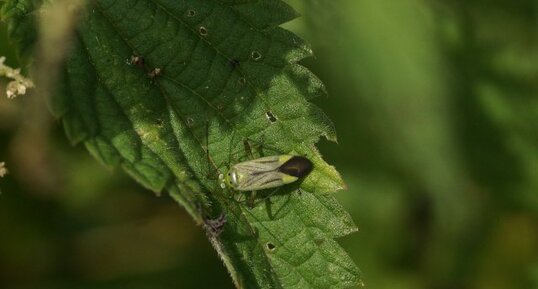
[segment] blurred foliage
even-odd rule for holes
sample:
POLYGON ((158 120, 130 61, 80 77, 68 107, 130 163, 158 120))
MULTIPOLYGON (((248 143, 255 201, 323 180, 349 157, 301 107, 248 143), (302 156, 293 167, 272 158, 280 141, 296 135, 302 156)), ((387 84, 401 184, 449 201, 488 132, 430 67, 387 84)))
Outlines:
MULTIPOLYGON (((368 288, 458 288, 519 289, 538 288, 538 40, 536 35, 538 4, 530 0, 509 1, 491 0, 456 1, 322 0, 289 0, 304 16, 286 26, 312 43, 317 58, 304 62, 326 83, 330 98, 315 100, 335 122, 340 144, 321 143, 321 151, 342 173, 350 189, 337 195, 359 225, 359 232, 343 239, 342 244, 362 269, 368 288)), ((0 96, 0 161, 6 161, 10 174, 0 182, 0 287, 7 288, 231 288, 229 278, 198 227, 168 199, 155 197, 133 183, 120 172, 109 172, 90 158, 82 149, 70 147, 56 124, 47 140, 31 141, 24 151, 18 150, 21 123, 32 120, 23 110, 27 96, 11 102, 0 96), (30 174, 21 162, 30 162, 48 177, 30 174)), ((0 55, 6 55, 10 66, 16 66, 12 48, 7 45, 5 26, 0 26, 0 55)))

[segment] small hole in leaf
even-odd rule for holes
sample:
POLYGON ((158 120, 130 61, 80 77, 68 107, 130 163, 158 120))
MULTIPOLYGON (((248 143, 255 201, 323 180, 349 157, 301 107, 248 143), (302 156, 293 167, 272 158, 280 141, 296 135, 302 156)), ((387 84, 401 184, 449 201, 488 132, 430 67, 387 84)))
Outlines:
POLYGON ((189 17, 194 17, 196 15, 196 11, 191 9, 187 11, 186 15, 189 17))
POLYGON ((201 36, 206 36, 208 35, 208 31, 206 27, 202 26, 199 27, 199 32, 201 36))
POLYGON ((260 60, 262 56, 260 53, 261 52, 255 51, 254 50, 251 54, 252 59, 256 61, 260 60))
POLYGON ((186 119, 187 124, 190 128, 191 127, 194 125, 194 119, 193 119, 189 117, 189 118, 186 119))
POLYGON ((270 242, 266 244, 267 249, 270 251, 274 251, 276 248, 276 247, 272 242, 271 244, 270 242))
POLYGON ((268 111, 267 113, 266 111, 266 116, 268 120, 272 123, 275 123, 277 120, 276 116, 270 111, 268 111))

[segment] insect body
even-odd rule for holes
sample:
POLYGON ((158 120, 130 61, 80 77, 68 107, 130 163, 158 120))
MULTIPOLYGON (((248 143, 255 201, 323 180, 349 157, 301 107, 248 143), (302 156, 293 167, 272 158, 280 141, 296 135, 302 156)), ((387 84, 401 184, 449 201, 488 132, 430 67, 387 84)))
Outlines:
POLYGON ((294 182, 300 178, 308 175, 313 170, 313 163, 305 157, 289 155, 275 155, 242 162, 232 166, 226 175, 220 175, 221 187, 226 189, 226 186, 238 191, 253 191, 273 188, 294 182))
POLYGON ((204 226, 206 229, 207 233, 214 237, 218 237, 222 232, 227 221, 227 220, 224 214, 221 214, 220 216, 214 219, 204 219, 204 226))

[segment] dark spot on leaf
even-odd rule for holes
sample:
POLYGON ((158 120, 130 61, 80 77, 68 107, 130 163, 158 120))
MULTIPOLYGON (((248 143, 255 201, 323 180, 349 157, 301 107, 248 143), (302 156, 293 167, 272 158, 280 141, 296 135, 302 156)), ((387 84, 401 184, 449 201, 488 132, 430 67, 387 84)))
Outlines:
POLYGON ((224 229, 225 223, 226 225, 227 220, 224 214, 220 214, 217 218, 213 219, 209 219, 209 218, 204 219, 204 226, 206 230, 211 236, 216 237, 220 235, 224 229))
POLYGON ((235 59, 231 59, 229 60, 229 64, 232 68, 236 68, 240 66, 240 64, 239 60, 234 58, 235 59))
POLYGON ((268 111, 267 113, 266 111, 266 116, 268 120, 272 123, 275 123, 277 120, 276 116, 270 111, 268 111))
POLYGON ((315 239, 315 244, 318 246, 322 245, 325 241, 324 239, 315 239))

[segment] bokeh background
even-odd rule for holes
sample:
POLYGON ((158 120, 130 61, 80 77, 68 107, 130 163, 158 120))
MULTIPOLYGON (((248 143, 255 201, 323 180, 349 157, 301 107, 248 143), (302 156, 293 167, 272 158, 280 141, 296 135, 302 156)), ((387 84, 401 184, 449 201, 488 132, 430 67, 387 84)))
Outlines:
MULTIPOLYGON (((537 289, 538 283, 538 1, 464 0, 440 1, 408 0, 288 0, 304 16, 284 26, 310 41, 316 56, 303 62, 327 84, 329 97, 314 100, 335 122, 339 136, 339 144, 320 141, 320 148, 326 159, 340 170, 349 188, 336 194, 359 226, 359 232, 339 240, 362 270, 367 288, 405 289, 453 288, 486 289, 537 289)), ((67 141, 59 124, 42 109, 43 103, 28 96, 9 101, 1 92, 0 97, 0 162, 5 161, 11 173, 0 181, 0 289, 42 288, 232 288, 231 280, 201 230, 180 207, 167 196, 158 197, 135 183, 119 170, 107 170, 90 157, 83 147, 73 147, 67 141)), ((19 63, 6 37, 6 24, 0 22, 0 55, 7 56, 7 64, 17 67, 19 63)), ((5 91, 5 78, 0 84, 0 91, 5 91)))

